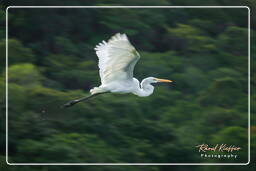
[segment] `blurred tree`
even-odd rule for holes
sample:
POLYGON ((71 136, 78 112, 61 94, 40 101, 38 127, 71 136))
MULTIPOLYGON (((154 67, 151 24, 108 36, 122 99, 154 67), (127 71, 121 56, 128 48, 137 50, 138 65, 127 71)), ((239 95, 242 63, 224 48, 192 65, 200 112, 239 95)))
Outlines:
POLYGON ((18 63, 34 63, 36 60, 35 56, 33 54, 32 50, 23 46, 18 40, 13 39, 9 39, 8 42, 8 64, 10 65, 18 63))
POLYGON ((246 96, 241 90, 241 85, 239 81, 228 77, 225 78, 219 79, 218 79, 210 85, 208 89, 206 91, 202 92, 198 99, 201 105, 208 106, 214 104, 221 107, 230 108, 238 103, 240 97, 246 96))
POLYGON ((248 39, 248 29, 235 26, 229 26, 231 27, 227 27, 227 29, 222 33, 224 34, 220 34, 219 39, 220 39, 219 44, 220 47, 227 50, 227 52, 229 52, 238 55, 238 56, 243 55, 247 55, 248 51, 248 43, 247 45, 248 39), (242 36, 237 36, 237 35, 241 35, 242 36))
MULTIPOLYGON (((212 143, 215 144, 222 144, 224 141, 224 144, 233 145, 242 149, 238 151, 234 151, 231 153, 237 154, 241 161, 242 161, 245 163, 249 162, 248 161, 248 139, 247 137, 248 133, 247 129, 241 127, 235 126, 231 127, 227 127, 220 131, 216 134, 212 136, 212 143)), ((235 158, 229 160, 237 161, 235 158)))
MULTIPOLYGON (((87 8, 72 8, 22 9, 10 8, 8 12, 9 60, 8 73, 9 81, 8 90, 9 162, 143 162, 208 162, 195 153, 195 146, 204 142, 215 143, 221 142, 241 145, 244 150, 247 146, 248 98, 248 49, 247 8, 241 8, 197 8, 170 8, 166 9, 128 8, 99 9, 87 8), (105 94, 67 109, 59 108, 69 100, 89 95, 89 89, 100 84, 100 79, 98 73, 98 60, 93 49, 95 45, 116 32, 126 33, 132 43, 141 54, 141 59, 136 66, 134 75, 140 80, 148 76, 163 78, 174 80, 172 84, 160 84, 155 87, 155 93, 146 98, 140 98, 131 94, 105 94)), ((86 170, 169 170, 169 167, 135 167, 131 166, 126 168, 116 167, 91 167, 86 170)), ((1 110, 0 116, 5 115, 5 62, 0 64, 1 76, 0 80, 1 110)), ((131 5, 132 1, 97 1, 85 2, 79 0, 71 3, 77 5, 104 5, 108 4, 117 5, 131 5)), ((18 170, 72 170, 72 167, 43 167, 34 168, 27 166, 18 170)), ((0 51, 5 52, 4 27, 4 22, 0 23, 0 51)), ((156 3, 163 5, 188 5, 186 1, 162 0, 156 3)), ((208 3, 214 5, 229 4, 229 0, 212 0, 208 3)), ((0 161, 5 152, 4 137, 0 146, 0 161)), ((234 162, 246 162, 246 150, 234 162)), ((0 129, 0 136, 5 135, 5 123, 3 119, 0 129)), ((143 0, 137 3, 143 5, 156 4, 154 1, 143 0)), ((41 2, 46 5, 56 5, 54 0, 41 2)), ((192 0, 194 4, 202 5, 207 3, 197 0, 192 0)), ((17 4, 24 5, 30 3, 20 0, 17 4)), ((2 52, 0 59, 5 61, 5 56, 2 52)), ((256 38, 254 32, 251 28, 252 38, 256 38)), ((255 99, 255 94, 252 90, 251 98, 255 99)), ((84 167, 76 167, 76 170, 84 170, 84 167)), ((72 5, 64 0, 63 5, 72 5)), ((40 3, 36 1, 32 1, 33 5, 40 3)), ((252 113, 256 110, 252 104, 252 113)), ((215 170, 224 170, 221 166, 215 170)), ((6 19, 0 16, 1 22, 6 19)), ((252 46, 252 54, 256 49, 252 46)), ((252 86, 256 82, 252 78, 252 86)), ((183 166, 180 170, 187 170, 183 166)), ((256 144, 252 142, 253 149, 256 144)), ((16 166, 11 169, 16 170, 16 166)))
MULTIPOLYGON (((26 48, 17 40, 15 39, 9 39, 8 42, 8 65, 10 65, 23 62, 33 63, 37 60, 36 59, 31 50, 32 49, 26 48)), ((2 52, 4 52, 0 54, 0 59, 1 61, 5 61, 6 55, 5 53, 6 49, 6 43, 5 39, 2 39, 0 42, 0 51, 2 52)), ((0 68, 2 72, 5 65, 5 62, 1 62, 0 68)))
POLYGON ((8 68, 8 82, 11 83, 15 83, 19 85, 28 87, 31 86, 36 86, 41 84, 41 82, 44 78, 41 74, 36 66, 32 64, 26 63, 19 63, 21 64, 12 65, 12 66, 8 68))
POLYGON ((205 33, 200 30, 199 29, 189 25, 183 24, 177 24, 177 27, 175 28, 170 28, 168 27, 166 28, 169 34, 169 41, 173 43, 173 44, 169 45, 175 50, 178 50, 184 53, 185 52, 196 52, 200 51, 214 48, 213 41, 211 38, 206 36, 205 33))
MULTIPOLYGON (((83 134, 71 133, 73 134, 63 134, 53 135, 40 142, 32 140, 25 140, 21 141, 18 150, 23 154, 30 156, 29 160, 32 162, 51 162, 49 163, 56 162, 95 162, 99 163, 110 162, 118 162, 117 154, 119 153, 105 143, 96 136, 95 135, 83 134), (36 155, 38 157, 32 157, 36 155)), ((17 156, 17 162, 23 162, 28 160, 21 157, 23 156, 17 156)))

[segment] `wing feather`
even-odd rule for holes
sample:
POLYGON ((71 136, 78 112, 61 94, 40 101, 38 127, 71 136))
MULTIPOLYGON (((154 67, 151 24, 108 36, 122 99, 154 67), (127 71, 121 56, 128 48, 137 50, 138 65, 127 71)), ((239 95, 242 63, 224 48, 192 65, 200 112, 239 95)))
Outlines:
POLYGON ((108 42, 103 41, 97 45, 95 49, 97 55, 99 59, 99 63, 98 63, 100 71, 101 82, 102 84, 106 84, 113 81, 130 80, 133 78, 133 73, 134 67, 139 59, 140 57, 139 53, 136 50, 131 44, 128 39, 128 37, 124 34, 117 33, 108 40, 108 42))

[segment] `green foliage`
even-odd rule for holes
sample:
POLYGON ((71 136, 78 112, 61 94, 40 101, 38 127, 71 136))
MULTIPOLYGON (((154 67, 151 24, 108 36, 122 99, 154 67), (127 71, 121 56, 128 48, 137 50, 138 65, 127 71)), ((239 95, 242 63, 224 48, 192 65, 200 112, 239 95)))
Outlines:
MULTIPOLYGON (((104 141, 100 140, 94 135, 72 133, 70 134, 63 134, 53 135, 45 139, 40 142, 32 140, 24 140, 19 143, 20 144, 18 150, 21 154, 25 154, 31 156, 37 155, 37 157, 33 158, 31 162, 51 162, 49 163, 56 162, 89 162, 87 163, 94 162, 118 162, 116 158, 117 153, 107 145, 104 141), (104 151, 104 153, 101 152, 104 151)), ((26 158, 22 159, 17 162, 26 162, 26 158)))
POLYGON ((170 39, 174 40, 180 43, 176 48, 181 51, 186 51, 191 52, 189 51, 196 52, 201 51, 214 50, 215 48, 216 47, 212 44, 213 42, 213 40, 209 37, 208 37, 200 30, 199 29, 189 25, 183 24, 177 24, 177 27, 175 28, 167 28, 167 30, 170 35, 170 39))
POLYGON ((0 68, 1 73, 5 67, 6 63, 6 53, 5 52, 6 48, 6 44, 4 39, 3 38, 0 42, 0 51, 4 53, 1 53, 0 56, 0 61, 1 59, 0 68))
MULTIPOLYGON (((245 8, 237 9, 175 9, 133 9, 129 8, 119 9, 80 9, 10 9, 9 13, 8 68, 8 96, 9 162, 62 162, 77 163, 110 162, 131 163, 206 162, 195 149, 196 145, 204 143, 214 144, 219 143, 233 144, 243 148, 238 159, 229 161, 211 160, 209 162, 247 162, 248 80, 248 52, 247 17, 245 8), (67 109, 59 107, 70 100, 89 95, 88 90, 100 84, 97 58, 93 48, 99 41, 106 40, 116 32, 126 33, 132 43, 140 53, 141 58, 135 68, 134 76, 141 80, 146 77, 151 76, 173 80, 173 84, 163 84, 155 85, 155 91, 151 96, 143 98, 128 94, 105 94, 67 109)), ((5 62, 1 63, 0 95, 4 98, 0 101, 1 112, 0 116, 4 116, 5 106, 5 62)), ((87 170, 170 170, 164 167, 106 167, 102 169, 91 167, 87 170)), ((0 24, 0 51, 4 53, 6 46, 3 37, 3 28, 0 24)), ((161 0, 157 5, 177 5, 178 1, 161 0)), ((48 167, 32 168, 28 166, 18 170, 50 170, 48 167)), ((156 5, 152 0, 136 2, 142 5, 156 5)), ((134 1, 107 2, 116 5, 123 4, 129 5, 134 1)), ((1 121, 0 134, 2 137, 5 132, 4 122, 1 121)), ((0 152, 4 154, 5 150, 4 140, 1 140, 0 152)), ((52 170, 71 170, 71 167, 59 168, 52 166, 52 170)), ((108 3, 102 0, 95 2, 86 3, 100 5, 108 3)), ((212 0, 208 3, 215 5, 221 3, 217 0, 212 0)), ((255 126, 252 126, 252 139, 255 139, 255 126)), ((5 61, 5 54, 1 52, 0 57, 1 61, 5 61)), ((194 4, 203 5, 201 1, 195 0, 194 4)), ((190 5, 183 1, 179 1, 183 5, 190 5)), ((82 166, 75 170, 85 170, 82 166)), ((221 166, 214 170, 224 170, 221 166)), ((228 4, 229 0, 225 0, 221 2, 228 4)), ((252 99, 256 97, 252 91, 252 99)), ((253 141, 251 147, 256 148, 253 141)), ((0 160, 5 161, 2 154, 0 160)), ((15 166, 8 170, 16 170, 15 166)), ((48 0, 44 3, 53 3, 48 0)), ((255 112, 254 105, 251 110, 255 112)), ((0 17, 1 22, 5 19, 0 17)))
MULTIPOLYGON (((13 104, 13 110, 15 110, 20 111, 25 110, 25 105, 27 98, 26 94, 26 90, 21 86, 13 83, 9 83, 8 86, 8 91, 11 92, 7 95, 9 95, 10 103, 11 104, 13 104)), ((1 95, 4 95, 4 93, 1 93, 1 95)), ((9 108, 12 109, 12 107, 9 108)))
POLYGON ((19 85, 28 87, 29 86, 33 86, 40 85, 42 80, 43 80, 43 76, 40 73, 35 65, 28 63, 22 63, 14 65, 13 65, 8 68, 8 82, 17 84, 19 85))
MULTIPOLYGON (((242 28, 235 26, 229 26, 231 27, 227 27, 227 28, 223 33, 219 35, 219 40, 218 42, 219 48, 224 49, 225 49, 225 52, 228 52, 232 54, 235 54, 234 57, 247 56, 248 56, 248 29, 246 28, 242 28)), ((241 64, 241 59, 239 61, 241 64)), ((233 59, 231 60, 235 60, 237 59, 233 59)), ((238 59, 237 60, 238 62, 238 59)))
POLYGON ((202 92, 201 96, 199 97, 199 101, 201 104, 206 106, 214 104, 221 107, 230 108, 235 105, 240 101, 236 100, 242 97, 247 95, 243 93, 241 87, 241 83, 237 80, 227 77, 226 78, 218 79, 212 83, 206 91, 202 92))
MULTIPOLYGON (((27 63, 33 63, 37 60, 36 59, 34 55, 31 50, 31 49, 24 47, 21 43, 21 42, 15 39, 9 39, 8 42, 8 64, 10 65, 18 63, 26 62, 27 63)), ((0 43, 1 48, 2 50, 5 45, 5 42, 0 43)), ((2 56, 1 58, 3 58, 2 56)), ((5 56, 4 57, 5 59, 5 56)))
MULTIPOLYGON (((220 144, 224 142, 228 144, 242 144, 239 146, 241 149, 243 149, 233 153, 238 155, 244 163, 248 162, 248 130, 244 128, 236 126, 232 126, 234 127, 227 127, 222 130, 218 132, 214 135, 212 137, 212 143, 215 144, 220 144)), ((234 158, 233 161, 235 161, 234 158)))

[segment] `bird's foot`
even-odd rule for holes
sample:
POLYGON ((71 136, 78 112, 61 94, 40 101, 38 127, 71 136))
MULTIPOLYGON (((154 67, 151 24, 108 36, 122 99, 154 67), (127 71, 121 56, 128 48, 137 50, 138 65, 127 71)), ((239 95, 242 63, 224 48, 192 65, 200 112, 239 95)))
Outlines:
POLYGON ((71 101, 70 101, 63 105, 62 108, 63 108, 66 107, 64 108, 72 106, 78 102, 78 100, 73 100, 71 101))

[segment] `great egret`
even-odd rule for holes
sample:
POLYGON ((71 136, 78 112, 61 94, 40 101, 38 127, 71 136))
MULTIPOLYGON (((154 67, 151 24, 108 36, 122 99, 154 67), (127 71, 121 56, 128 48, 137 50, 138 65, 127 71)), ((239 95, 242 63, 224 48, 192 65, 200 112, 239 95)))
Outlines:
POLYGON ((65 104, 64 103, 64 107, 68 107, 73 105, 84 100, 86 100, 96 95, 112 92, 110 93, 132 93, 138 96, 148 96, 152 94, 155 88, 150 84, 161 82, 172 82, 171 80, 155 78, 154 77, 150 77, 143 79, 141 84, 137 79, 133 77, 133 73, 134 67, 137 62, 140 58, 139 54, 134 47, 129 41, 127 35, 118 33, 113 36, 106 42, 104 40, 95 47, 96 53, 99 59, 99 64, 98 62, 99 69, 99 73, 101 80, 101 85, 90 90, 91 95, 80 99, 73 100, 65 104))

